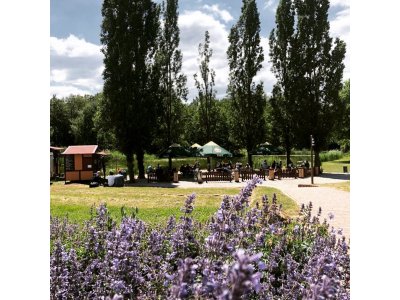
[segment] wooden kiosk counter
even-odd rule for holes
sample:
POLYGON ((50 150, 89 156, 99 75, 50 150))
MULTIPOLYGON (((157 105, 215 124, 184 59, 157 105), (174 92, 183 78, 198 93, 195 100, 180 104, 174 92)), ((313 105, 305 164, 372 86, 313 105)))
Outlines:
POLYGON ((97 152, 98 145, 78 145, 74 146, 69 146, 62 154, 64 157, 64 165, 65 181, 89 181, 93 178, 93 174, 98 171, 100 171, 102 166, 101 161, 102 154, 97 152))

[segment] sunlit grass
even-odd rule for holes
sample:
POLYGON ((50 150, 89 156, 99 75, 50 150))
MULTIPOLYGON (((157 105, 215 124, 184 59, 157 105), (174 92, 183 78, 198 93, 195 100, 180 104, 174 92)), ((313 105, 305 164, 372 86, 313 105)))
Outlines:
POLYGON ((342 158, 337 160, 325 162, 322 162, 322 167, 324 172, 331 173, 329 172, 338 173, 343 173, 343 166, 347 166, 348 171, 350 174, 350 155, 347 155, 342 158))
POLYGON ((335 183, 323 184, 318 185, 320 186, 327 187, 331 187, 336 189, 348 192, 350 192, 350 181, 344 181, 346 182, 335 183))
MULTIPOLYGON (((138 209, 137 217, 150 224, 157 224, 166 222, 169 216, 181 216, 180 209, 182 207, 187 196, 194 192, 196 194, 195 207, 193 214, 194 218, 198 221, 203 222, 207 221, 216 211, 220 205, 223 195, 234 195, 239 193, 240 187, 224 188, 195 188, 191 189, 185 188, 138 187, 107 188, 103 187, 93 188, 89 188, 88 185, 78 184, 68 184, 66 185, 62 182, 57 182, 50 186, 50 210, 52 216, 67 216, 71 221, 81 223, 90 217, 90 209, 93 205, 98 206, 102 203, 106 203, 111 215, 119 221, 121 217, 121 207, 125 207, 128 214, 138 209)), ((261 185, 255 189, 251 200, 252 206, 258 201, 261 205, 261 198, 265 193, 271 201, 273 193, 277 193, 278 203, 282 203, 285 215, 289 216, 293 216, 297 215, 299 209, 296 203, 291 199, 276 189, 268 187, 264 187, 261 185)))

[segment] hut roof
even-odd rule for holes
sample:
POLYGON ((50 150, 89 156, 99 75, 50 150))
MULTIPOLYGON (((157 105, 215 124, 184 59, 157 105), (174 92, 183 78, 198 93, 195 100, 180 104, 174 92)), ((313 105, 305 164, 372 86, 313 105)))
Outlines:
POLYGON ((63 155, 82 154, 94 154, 96 151, 98 147, 98 145, 77 145, 75 146, 70 146, 62 153, 63 155))
POLYGON ((51 152, 55 151, 59 151, 65 149, 61 147, 50 146, 50 151, 53 151, 51 152))

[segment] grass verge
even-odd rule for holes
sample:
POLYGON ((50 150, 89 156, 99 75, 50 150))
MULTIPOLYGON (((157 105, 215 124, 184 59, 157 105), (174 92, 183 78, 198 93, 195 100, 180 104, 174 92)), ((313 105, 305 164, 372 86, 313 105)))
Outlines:
POLYGON ((343 173, 343 167, 346 166, 347 166, 348 171, 350 174, 350 155, 346 155, 340 159, 332 161, 322 162, 322 167, 324 172, 331 173, 331 172, 336 173, 343 173))
POLYGON ((318 186, 327 187, 331 187, 340 190, 348 192, 350 192, 350 181, 344 181, 346 182, 334 183, 325 184, 321 184, 318 186))

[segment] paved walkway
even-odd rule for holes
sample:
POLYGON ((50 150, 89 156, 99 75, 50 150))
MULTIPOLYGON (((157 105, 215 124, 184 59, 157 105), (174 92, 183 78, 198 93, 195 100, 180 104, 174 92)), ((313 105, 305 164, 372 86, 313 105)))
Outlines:
MULTIPOLYGON (((311 201, 313 204, 313 214, 317 214, 319 207, 322 208, 321 222, 325 217, 331 225, 337 229, 342 228, 344 237, 345 235, 348 241, 350 237, 350 193, 332 188, 318 186, 319 184, 344 182, 350 180, 350 174, 334 173, 325 173, 320 176, 314 177, 314 187, 298 187, 299 184, 311 185, 311 178, 299 178, 295 179, 289 178, 284 178, 280 180, 267 180, 263 182, 263 186, 267 186, 277 188, 297 202, 299 206, 304 203, 307 204, 311 201), (328 213, 333 213, 335 219, 329 220, 328 213)), ((193 181, 181 181, 178 183, 147 183, 147 180, 140 180, 133 185, 136 186, 153 186, 175 188, 186 188, 188 189, 210 187, 210 188, 233 187, 243 187, 247 182, 211 182, 200 184, 193 181)))

